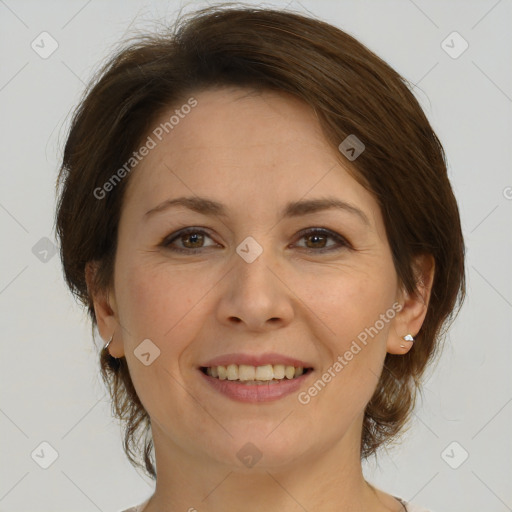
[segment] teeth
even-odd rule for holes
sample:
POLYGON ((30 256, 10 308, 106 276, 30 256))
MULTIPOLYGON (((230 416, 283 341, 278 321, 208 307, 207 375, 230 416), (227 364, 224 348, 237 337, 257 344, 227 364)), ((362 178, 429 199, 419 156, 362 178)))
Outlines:
POLYGON ((281 364, 277 364, 279 365, 274 365, 273 368, 274 378, 279 379, 283 379, 285 376, 285 366, 281 364))
POLYGON ((292 379, 294 376, 295 372, 295 368, 291 366, 286 366, 285 369, 285 375, 287 379, 292 379))
MULTIPOLYGON (((256 367, 256 372, 255 380, 262 381, 266 381, 271 380, 274 378, 273 369, 272 365, 266 365, 264 366, 260 366, 256 367)), ((292 367, 291 367, 293 371, 294 374, 294 368, 292 367)))
POLYGON ((226 369, 227 379, 230 380, 238 380, 238 366, 233 364, 229 364, 226 369))
MULTIPOLYGON (((251 380, 255 380, 256 373, 256 369, 254 366, 246 365, 239 365, 239 371, 238 369, 239 376, 239 380, 246 381, 251 380)), ((212 375, 213 377, 213 373, 212 371, 212 375)))
POLYGON ((226 367, 222 366, 218 366, 217 368, 218 374, 218 378, 221 380, 226 380, 227 376, 226 367))
POLYGON ((300 376, 305 372, 303 367, 286 366, 281 364, 271 365, 270 364, 261 366, 241 365, 231 364, 227 366, 220 366, 208 367, 206 370, 207 375, 224 380, 255 381, 267 381, 288 379, 292 379, 300 376))

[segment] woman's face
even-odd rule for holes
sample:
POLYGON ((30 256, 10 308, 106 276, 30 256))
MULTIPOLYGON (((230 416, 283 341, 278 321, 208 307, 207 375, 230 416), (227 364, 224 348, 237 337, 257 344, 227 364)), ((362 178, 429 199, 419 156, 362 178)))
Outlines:
MULTIPOLYGON (((398 328, 400 291, 379 207, 374 197, 353 179, 343 166, 344 158, 327 144, 312 109, 291 96, 267 92, 249 95, 245 89, 207 90, 194 95, 197 102, 161 139, 149 133, 156 144, 135 168, 123 203, 115 268, 114 290, 108 297, 118 324, 111 354, 126 357, 135 388, 151 419, 156 449, 179 453, 196 460, 246 469, 258 459, 255 469, 283 467, 328 452, 334 455, 347 448, 358 456, 363 412, 376 387, 390 341, 407 333, 398 328), (312 368, 296 380, 287 378, 258 385, 230 379, 281 377, 288 366, 312 368), (245 365, 228 368, 226 380, 205 375, 200 367, 210 366, 219 375, 228 364, 245 365), (340 202, 341 207, 315 208, 312 202, 327 199, 340 202), (187 197, 204 211, 169 201, 187 197)), ((168 121, 178 104, 155 124, 168 121)))

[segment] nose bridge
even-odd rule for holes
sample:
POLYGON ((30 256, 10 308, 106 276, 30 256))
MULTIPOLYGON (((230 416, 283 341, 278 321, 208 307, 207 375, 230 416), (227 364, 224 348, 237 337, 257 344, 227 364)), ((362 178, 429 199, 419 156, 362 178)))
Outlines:
POLYGON ((251 236, 246 237, 236 248, 236 252, 239 259, 235 264, 235 286, 239 286, 241 294, 246 292, 262 294, 262 297, 269 296, 274 288, 276 283, 273 282, 276 278, 274 274, 270 269, 276 266, 277 263, 274 251, 270 247, 270 237, 264 237, 260 234, 259 238, 261 243, 251 236))
POLYGON ((250 236, 243 240, 236 248, 236 258, 234 262, 234 267, 229 274, 229 291, 221 300, 219 311, 222 321, 240 320, 253 329, 261 328, 268 321, 278 319, 286 322, 290 320, 290 316, 292 311, 289 294, 282 280, 277 277, 279 270, 278 257, 270 247, 272 237, 260 235, 261 245, 254 237, 250 236))

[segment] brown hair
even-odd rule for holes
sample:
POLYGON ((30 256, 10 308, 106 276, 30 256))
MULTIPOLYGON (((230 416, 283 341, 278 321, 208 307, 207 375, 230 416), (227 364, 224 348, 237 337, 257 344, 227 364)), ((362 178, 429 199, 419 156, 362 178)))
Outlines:
MULTIPOLYGON (((179 18, 173 30, 137 36, 130 44, 118 50, 94 76, 73 116, 57 184, 61 186, 56 221, 66 282, 80 301, 89 308, 93 332, 96 324, 93 301, 84 276, 87 262, 97 263, 95 288, 105 290, 112 286, 120 211, 129 175, 100 200, 93 191, 103 186, 131 155, 150 130, 156 118, 194 92, 223 85, 289 92, 311 106, 316 112, 324 134, 335 149, 351 133, 365 143, 366 150, 352 163, 339 156, 357 180, 374 195, 381 209, 398 278, 409 294, 417 291, 413 256, 424 253, 431 254, 435 261, 435 274, 427 314, 412 350, 402 356, 387 354, 380 381, 365 411, 360 456, 366 458, 401 432, 411 414, 422 374, 437 352, 439 342, 465 295, 464 246, 458 209, 448 177, 443 148, 404 78, 357 40, 330 24, 289 11, 229 5, 209 7, 179 18)), ((124 449, 132 464, 144 468, 152 478, 157 478, 151 454, 150 420, 134 389, 125 358, 114 359, 104 350, 100 356, 102 376, 111 393, 113 414, 125 424, 124 449), (135 434, 146 434, 142 442, 135 434)))

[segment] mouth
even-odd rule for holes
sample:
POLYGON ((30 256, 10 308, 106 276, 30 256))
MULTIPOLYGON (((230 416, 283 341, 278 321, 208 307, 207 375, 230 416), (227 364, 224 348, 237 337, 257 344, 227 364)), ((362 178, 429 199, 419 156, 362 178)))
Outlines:
POLYGON ((214 379, 222 381, 232 381, 246 385, 261 385, 276 384, 297 379, 312 372, 313 368, 280 364, 268 364, 259 366, 255 366, 244 364, 228 364, 230 365, 206 366, 201 366, 200 371, 204 374, 214 379))
POLYGON ((297 392, 306 385, 314 373, 314 368, 309 361, 297 359, 288 355, 271 352, 257 354, 241 353, 224 354, 203 362, 197 368, 202 381, 210 390, 231 400, 248 403, 259 403, 276 401, 297 392))

